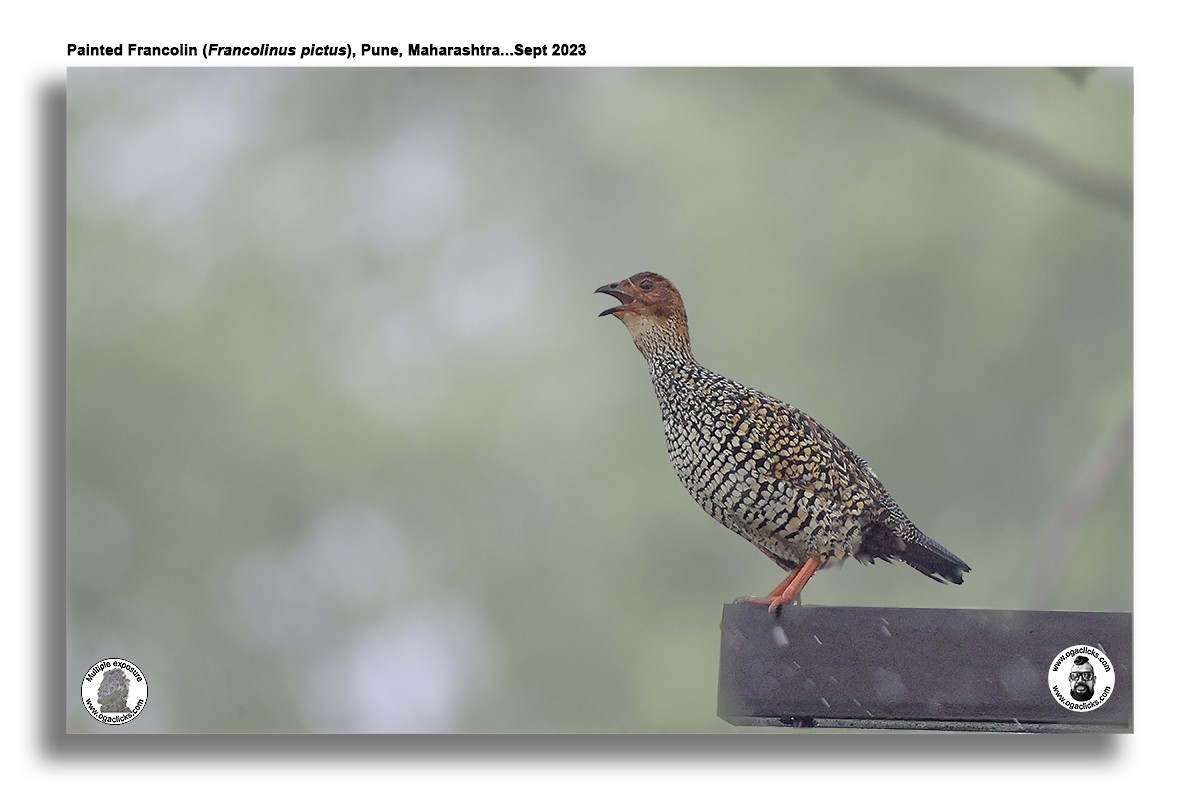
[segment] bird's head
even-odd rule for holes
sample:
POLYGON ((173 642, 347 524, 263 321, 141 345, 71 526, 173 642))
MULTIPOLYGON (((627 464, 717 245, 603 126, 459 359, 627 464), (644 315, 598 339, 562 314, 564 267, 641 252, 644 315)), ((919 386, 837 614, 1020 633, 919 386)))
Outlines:
POLYGON ((690 357, 690 349, 686 314, 679 290, 666 278, 653 272, 641 272, 621 281, 599 287, 595 292, 610 295, 621 303, 602 312, 599 316, 612 315, 618 318, 629 330, 638 349, 645 355, 665 349, 678 350, 690 357))

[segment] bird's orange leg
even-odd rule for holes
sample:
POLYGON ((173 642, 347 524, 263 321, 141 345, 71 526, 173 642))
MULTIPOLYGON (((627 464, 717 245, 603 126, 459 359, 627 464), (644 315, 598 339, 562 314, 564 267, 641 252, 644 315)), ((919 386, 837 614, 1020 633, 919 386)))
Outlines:
POLYGON ((782 593, 804 566, 800 566, 791 570, 781 583, 771 590, 769 594, 763 597, 749 596, 740 597, 735 600, 735 603, 747 603, 766 604, 771 602, 782 593))
POLYGON ((786 588, 803 568, 803 565, 790 571, 783 581, 770 591, 766 599, 778 597, 786 588))
POLYGON ((815 556, 811 556, 799 569, 780 595, 771 602, 768 608, 769 612, 775 612, 781 605, 791 602, 799 593, 804 586, 821 565, 821 561, 815 556))
POLYGON ((734 602, 745 603, 768 604, 770 612, 776 612, 781 605, 791 602, 821 565, 820 560, 815 556, 809 558, 804 564, 792 570, 782 582, 778 585, 765 597, 745 597, 739 598, 734 602))

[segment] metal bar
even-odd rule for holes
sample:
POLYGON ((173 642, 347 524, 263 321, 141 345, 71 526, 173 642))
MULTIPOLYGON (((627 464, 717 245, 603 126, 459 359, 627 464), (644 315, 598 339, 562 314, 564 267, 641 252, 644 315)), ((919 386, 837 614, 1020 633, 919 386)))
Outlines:
MULTIPOLYGON (((1132 613, 788 606, 775 616, 759 605, 731 604, 724 606, 717 715, 733 724, 796 727, 840 727, 927 730, 1046 731, 1132 731, 1132 613), (1111 686, 1102 703, 1082 712, 1062 705, 1051 691, 1050 670, 1062 652, 1077 646, 1094 648, 1102 657, 1091 661, 1098 673, 1096 687, 1111 686)), ((1062 659, 1056 676, 1064 677, 1072 663, 1062 659)))

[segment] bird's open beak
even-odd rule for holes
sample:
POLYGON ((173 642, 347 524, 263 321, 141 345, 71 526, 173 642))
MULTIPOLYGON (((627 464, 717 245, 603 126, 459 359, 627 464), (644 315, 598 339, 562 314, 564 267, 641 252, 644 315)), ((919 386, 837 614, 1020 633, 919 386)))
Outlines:
POLYGON ((611 283, 598 288, 595 292, 607 294, 619 301, 621 305, 602 311, 599 316, 605 316, 626 308, 634 300, 633 296, 618 289, 619 283, 611 283))

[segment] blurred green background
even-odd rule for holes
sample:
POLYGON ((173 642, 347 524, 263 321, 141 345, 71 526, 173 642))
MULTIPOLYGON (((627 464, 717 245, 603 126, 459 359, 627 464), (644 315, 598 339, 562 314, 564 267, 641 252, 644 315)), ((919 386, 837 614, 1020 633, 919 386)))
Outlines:
POLYGON ((848 565, 820 572, 803 594, 807 604, 1119 610, 1132 609, 1132 220, 1128 206, 1085 181, 1063 180, 1062 165, 1126 191, 1132 180, 1132 71, 1107 69, 1084 75, 1048 69, 903 70, 845 73, 814 69, 71 69, 68 76, 67 493, 67 692, 75 697, 85 670, 104 656, 131 659, 148 676, 150 701, 136 723, 113 730, 67 702, 68 731, 730 731, 714 714, 721 604, 770 590, 783 572, 696 507, 671 472, 645 364, 594 288, 648 268, 666 274, 682 289, 700 362, 809 411, 869 460, 910 517, 974 567, 962 587, 940 585, 901 565, 848 565), (1030 153, 978 134, 997 131, 1039 144, 1030 153))

